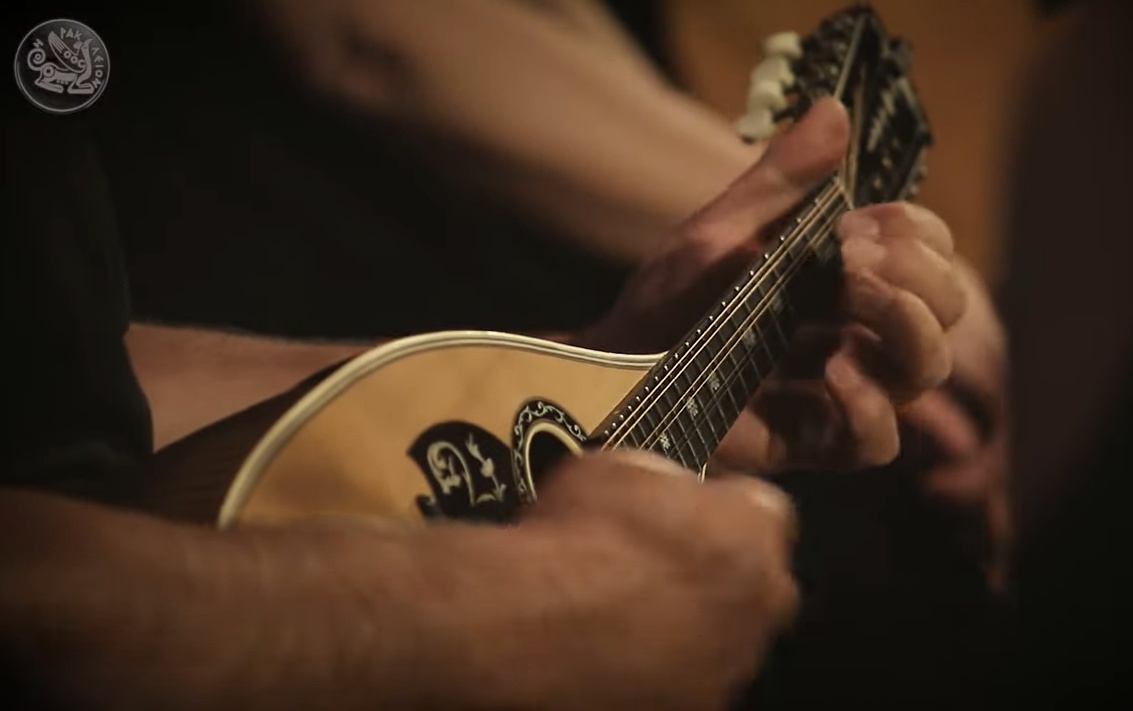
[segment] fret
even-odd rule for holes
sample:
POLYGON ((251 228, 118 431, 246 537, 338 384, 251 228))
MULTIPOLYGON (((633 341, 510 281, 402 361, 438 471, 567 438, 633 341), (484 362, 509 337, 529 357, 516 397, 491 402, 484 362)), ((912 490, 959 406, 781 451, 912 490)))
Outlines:
POLYGON ((727 366, 729 370, 722 375, 727 383, 729 389, 736 388, 746 394, 744 401, 750 396, 753 387, 757 386, 764 374, 755 371, 755 384, 751 382, 744 373, 751 368, 750 360, 747 356, 746 350, 741 346, 733 346, 727 350, 727 366))
POLYGON ((737 333, 739 326, 750 312, 748 308, 746 300, 740 300, 736 305, 732 314, 718 323, 717 334, 712 340, 716 341, 720 344, 726 343, 731 337, 737 333))
POLYGON ((777 360, 789 344, 790 340, 781 321, 780 315, 785 309, 782 298, 778 298, 770 306, 767 312, 761 317, 760 321, 764 322, 761 332, 765 343, 772 352, 772 358, 777 360), (772 339, 774 339, 779 345, 772 349, 772 339), (779 348, 783 349, 776 352, 779 348))
POLYGON ((693 358, 693 363, 692 368, 684 365, 674 367, 669 375, 669 380, 666 386, 666 395, 672 398, 671 406, 675 407, 682 403, 687 392, 691 387, 695 378, 695 373, 701 369, 696 364, 698 358, 693 358))
MULTIPOLYGON (((735 418, 742 410, 736 402, 730 384, 721 379, 718 371, 714 371, 709 374, 707 382, 708 398, 714 407, 714 411, 721 416, 722 434, 726 434, 735 418)), ((733 349, 729 349, 730 354, 733 349)))
POLYGON ((640 430, 639 442, 644 443, 648 441, 657 434, 661 424, 664 412, 655 405, 651 404, 643 407, 640 413, 640 417, 637 426, 634 428, 640 430))
POLYGON ((678 463, 687 468, 696 461, 690 452, 684 451, 681 438, 674 438, 667 432, 661 432, 655 440, 647 448, 678 463))
POLYGON ((771 373, 780 354, 773 350, 766 334, 757 321, 752 327, 751 331, 755 336, 755 340, 748 355, 761 377, 765 377, 771 373))
POLYGON ((641 390, 641 401, 636 421, 621 437, 630 446, 647 447, 695 471, 702 467, 734 423, 764 378, 770 374, 787 351, 800 317, 790 297, 790 287, 807 262, 839 246, 830 236, 830 218, 842 209, 840 196, 821 208, 816 204, 795 222, 800 226, 794 234, 784 234, 776 245, 747 274, 747 279, 734 284, 730 300, 726 298, 660 363, 641 390))
POLYGON ((699 410, 696 415, 688 412, 687 422, 680 423, 684 425, 681 429, 695 459, 693 469, 699 469, 708 459, 720 440, 715 433, 706 434, 701 424, 708 423, 707 419, 699 417, 699 410))

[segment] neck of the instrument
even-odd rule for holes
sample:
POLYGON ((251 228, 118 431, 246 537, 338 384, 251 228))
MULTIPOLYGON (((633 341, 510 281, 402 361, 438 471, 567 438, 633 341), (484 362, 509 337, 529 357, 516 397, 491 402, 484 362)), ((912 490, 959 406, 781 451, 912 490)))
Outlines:
POLYGON ((804 316, 813 312, 818 277, 840 271, 840 253, 833 231, 836 218, 849 208, 838 178, 833 178, 788 220, 765 252, 678 345, 668 353, 608 419, 600 436, 604 448, 624 446, 655 451, 694 471, 702 472, 709 458, 762 383, 787 354, 793 336, 804 316))

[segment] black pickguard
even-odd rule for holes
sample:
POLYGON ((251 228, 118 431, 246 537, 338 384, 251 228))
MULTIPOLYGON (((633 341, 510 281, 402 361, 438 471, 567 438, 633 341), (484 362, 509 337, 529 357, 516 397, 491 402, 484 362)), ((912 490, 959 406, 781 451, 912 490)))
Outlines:
POLYGON ((438 517, 493 522, 506 522, 515 518, 523 506, 534 502, 537 480, 572 450, 559 439, 564 436, 580 445, 586 441, 587 434, 573 417, 562 407, 547 399, 537 398, 526 401, 515 414, 510 447, 491 433, 472 423, 457 420, 442 422, 431 426, 417 437, 407 452, 428 480, 432 495, 419 497, 417 504, 428 519, 438 517))

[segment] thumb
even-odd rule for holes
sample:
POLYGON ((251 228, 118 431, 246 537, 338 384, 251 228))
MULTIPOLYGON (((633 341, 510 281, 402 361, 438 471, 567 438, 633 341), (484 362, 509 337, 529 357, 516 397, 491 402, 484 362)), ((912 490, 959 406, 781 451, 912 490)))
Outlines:
POLYGON ((839 166, 847 150, 850 130, 847 113, 840 102, 830 97, 815 102, 802 118, 783 133, 773 139, 760 160, 734 182, 717 198, 699 211, 686 226, 691 239, 711 246, 709 251, 727 252, 755 236, 763 227, 795 206, 839 166))

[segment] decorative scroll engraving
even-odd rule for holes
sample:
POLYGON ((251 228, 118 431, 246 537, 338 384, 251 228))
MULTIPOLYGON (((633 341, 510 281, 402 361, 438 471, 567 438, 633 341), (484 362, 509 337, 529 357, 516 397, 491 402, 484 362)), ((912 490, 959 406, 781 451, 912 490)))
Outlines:
POLYGON ((469 434, 463 445, 465 451, 478 462, 479 475, 490 482, 490 489, 481 493, 473 483, 471 466, 461 449, 446 441, 433 442, 427 449, 426 457, 432 476, 441 487, 444 496, 463 486, 468 495, 470 507, 492 502, 503 502, 506 485, 500 483, 495 474, 495 463, 482 455, 473 435, 469 434))
POLYGON ((554 431, 561 433, 579 445, 583 444, 587 438, 587 434, 574 418, 560 406, 553 402, 545 399, 532 399, 523 404, 515 416, 515 423, 512 430, 512 461, 518 497, 526 503, 532 503, 535 499, 533 478, 541 473, 538 469, 547 462, 534 462, 529 459, 529 440, 532 431, 540 424, 549 424, 554 431))
POLYGON ((587 439, 587 434, 574 418, 558 405, 545 399, 532 399, 523 404, 514 418, 511 447, 486 430, 468 422, 450 421, 434 425, 418 436, 407 452, 428 480, 432 496, 418 496, 418 506, 427 518, 441 517, 503 522, 512 519, 520 507, 535 501, 535 477, 561 457, 579 449, 587 439))
POLYGON ((451 421, 435 425, 420 435, 407 452, 426 476, 433 494, 433 500, 419 503, 431 516, 437 512, 447 517, 501 520, 511 515, 520 503, 514 491, 500 477, 499 467, 506 467, 510 454, 506 445, 492 434, 473 424, 459 421, 451 421))

